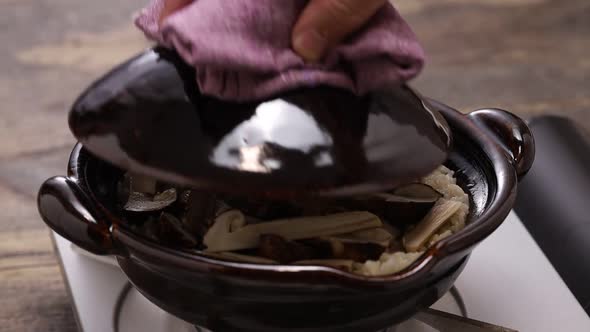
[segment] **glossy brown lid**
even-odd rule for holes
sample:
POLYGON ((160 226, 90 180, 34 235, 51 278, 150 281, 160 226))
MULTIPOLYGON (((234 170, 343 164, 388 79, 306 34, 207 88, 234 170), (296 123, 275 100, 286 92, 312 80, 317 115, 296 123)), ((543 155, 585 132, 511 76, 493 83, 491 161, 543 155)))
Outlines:
POLYGON ((327 87, 307 88, 289 92, 264 101, 241 104, 225 102, 199 94, 195 82, 195 72, 171 51, 156 49, 145 52, 116 68, 94 84, 78 98, 70 113, 70 126, 75 136, 94 154, 122 168, 179 184, 200 187, 210 190, 271 195, 341 195, 386 189, 422 177, 445 161, 451 138, 447 124, 440 114, 408 87, 401 86, 359 97, 346 91, 327 87))

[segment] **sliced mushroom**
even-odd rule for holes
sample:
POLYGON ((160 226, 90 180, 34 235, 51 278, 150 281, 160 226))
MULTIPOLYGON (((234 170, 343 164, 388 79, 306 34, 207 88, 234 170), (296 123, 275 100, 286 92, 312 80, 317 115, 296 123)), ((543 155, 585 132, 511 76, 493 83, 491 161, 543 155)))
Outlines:
POLYGON ((415 183, 396 188, 393 192, 393 195, 407 198, 420 199, 431 199, 429 200, 441 198, 443 195, 435 189, 427 184, 419 183, 415 183))
POLYGON ((338 259, 349 259, 358 262, 363 262, 368 260, 377 259, 386 251, 386 247, 374 243, 350 241, 346 243, 335 238, 328 238, 327 240, 331 247, 331 257, 338 259))
MULTIPOLYGON (((216 201, 216 206, 215 217, 217 217, 222 214, 231 210, 232 210, 232 208, 224 202, 219 200, 216 201)), ((246 217, 247 219, 247 216, 246 217)))
POLYGON ((394 237, 389 231, 384 228, 376 228, 374 229, 368 229, 346 234, 343 234, 331 237, 331 238, 336 239, 344 243, 355 243, 359 244, 368 243, 379 245, 385 248, 389 246, 394 237))
POLYGON ((204 235, 212 224, 217 212, 218 204, 215 195, 202 191, 192 190, 186 198, 186 209, 182 220, 188 230, 193 234, 200 237, 204 236, 204 235))
POLYGON ((387 193, 378 193, 349 199, 344 204, 348 207, 357 210, 363 210, 371 212, 381 216, 391 222, 405 224, 412 224, 421 220, 434 205, 440 196, 417 198, 399 196, 387 193))
POLYGON ((176 189, 172 188, 165 191, 154 196, 147 194, 139 192, 132 192, 129 196, 128 200, 124 207, 125 211, 138 212, 150 212, 162 210, 175 202, 177 198, 176 189))
POLYGON ((350 259, 360 263, 370 259, 377 259, 389 247, 393 237, 388 231, 383 228, 376 228, 374 229, 362 230, 357 232, 316 239, 312 243, 321 252, 325 252, 327 247, 329 253, 327 257, 341 259, 350 259))
POLYGON ((289 241, 280 236, 272 234, 265 234, 260 237, 260 243, 258 249, 258 255, 278 262, 282 264, 287 264, 295 261, 312 259, 317 257, 317 254, 312 247, 293 241, 289 241))
POLYGON ((402 231, 396 227, 389 223, 385 223, 384 222, 383 227, 393 238, 393 239, 397 239, 401 237, 402 231))
POLYGON ((428 240, 432 236, 460 209, 463 203, 457 201, 442 199, 440 199, 437 203, 422 221, 416 225, 417 226, 406 233, 403 239, 403 244, 407 251, 412 252, 418 251, 428 240))
POLYGON ((285 219, 244 226, 236 230, 232 230, 230 226, 232 220, 237 218, 243 223, 245 219, 241 212, 233 210, 219 216, 204 238, 204 243, 207 247, 207 251, 213 252, 238 250, 256 248, 260 242, 260 236, 264 234, 273 234, 281 236, 288 240, 297 240, 321 237, 328 237, 333 235, 350 233, 366 229, 377 228, 382 225, 381 220, 375 215, 368 212, 349 212, 326 216, 285 219), (225 216, 231 212, 233 217, 225 216))
MULTIPOLYGON (((216 217, 214 222, 206 233, 203 238, 203 243, 208 247, 212 246, 213 244, 217 244, 221 246, 221 242, 227 240, 228 235, 239 228, 244 226, 246 224, 244 215, 241 211, 237 210, 230 210, 223 213, 216 217)), ((217 250, 220 251, 230 251, 228 250, 217 250)))

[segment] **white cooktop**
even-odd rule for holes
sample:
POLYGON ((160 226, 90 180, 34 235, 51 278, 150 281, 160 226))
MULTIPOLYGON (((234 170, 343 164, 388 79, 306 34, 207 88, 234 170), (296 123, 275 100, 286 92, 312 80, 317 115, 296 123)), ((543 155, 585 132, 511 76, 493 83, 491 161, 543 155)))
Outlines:
MULTIPOLYGON (((455 285, 459 290, 466 306, 469 318, 491 323, 524 332, 555 332, 559 331, 578 332, 590 331, 590 319, 528 233, 516 215, 512 213, 501 227, 477 248, 455 285)), ((103 258, 102 262, 79 254, 68 241, 54 234, 58 254, 61 259, 66 280, 80 327, 85 332, 132 332, 146 331, 195 332, 194 328, 157 308, 129 286, 123 274, 110 258, 103 258)), ((459 308, 451 296, 447 295, 432 307, 459 315, 459 308)), ((434 331, 418 322, 407 322, 404 331, 434 331)))

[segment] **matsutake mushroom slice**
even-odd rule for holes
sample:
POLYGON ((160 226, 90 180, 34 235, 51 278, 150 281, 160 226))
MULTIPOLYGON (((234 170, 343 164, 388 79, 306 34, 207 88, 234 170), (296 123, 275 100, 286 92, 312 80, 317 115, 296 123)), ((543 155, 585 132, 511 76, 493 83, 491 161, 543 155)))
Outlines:
POLYGON ((443 195, 435 189, 427 184, 419 183, 413 183, 396 188, 393 192, 394 195, 407 198, 422 199, 437 199, 442 197, 443 195))
POLYGON ((377 228, 373 229, 368 229, 346 234, 337 235, 330 238, 339 240, 344 243, 358 243, 356 244, 370 243, 382 246, 382 247, 387 248, 390 244, 393 239, 394 239, 394 235, 384 228, 377 228))
POLYGON ((237 217, 244 218, 240 211, 233 210, 219 216, 204 238, 204 243, 207 248, 206 251, 215 252, 258 248, 260 241, 260 236, 266 234, 274 234, 289 240, 301 240, 349 233, 362 230, 381 227, 382 223, 378 216, 368 212, 348 212, 324 216, 295 218, 278 220, 248 225, 234 230, 230 227, 232 218, 225 216, 230 212, 237 217))
POLYGON ((441 198, 424 219, 417 224, 416 227, 410 230, 404 235, 403 242, 405 249, 409 252, 415 252, 417 251, 460 209, 463 203, 457 201, 442 199, 441 198))
POLYGON ((378 193, 347 199, 345 205, 354 209, 361 210, 365 210, 377 214, 394 223, 409 224, 416 223, 422 219, 442 196, 441 194, 429 186, 421 184, 414 184, 396 189, 401 194, 382 193, 378 193))
MULTIPOLYGON (((203 238, 203 242, 208 248, 212 244, 217 244, 221 246, 221 242, 227 239, 227 235, 246 225, 245 215, 239 210, 230 210, 223 213, 216 217, 214 222, 206 233, 203 238)), ((230 251, 228 250, 217 250, 220 251, 230 251)))
POLYGON ((129 198, 127 202, 124 207, 125 211, 138 212, 150 212, 162 210, 167 207, 174 203, 177 199, 177 194, 176 189, 172 188, 152 196, 152 195, 134 191, 130 193, 129 198))
POLYGON ((278 235, 272 234, 265 234, 260 236, 260 241, 258 249, 258 255, 278 262, 282 264, 287 264, 296 261, 312 259, 317 257, 317 250, 310 246, 294 241, 289 241, 278 235))
POLYGON ((183 198, 186 202, 184 212, 184 214, 181 219, 189 231, 200 238, 202 238, 213 222, 218 209, 218 203, 215 195, 210 193, 195 190, 191 190, 188 194, 184 193, 183 198))
POLYGON ((315 240, 316 245, 320 244, 320 247, 329 248, 331 258, 340 259, 349 259, 358 262, 363 262, 372 259, 376 259, 387 250, 393 240, 393 235, 383 228, 377 228, 373 229, 363 230, 357 232, 326 237, 315 240), (324 242, 323 246, 320 242, 324 242))
POLYGON ((384 253, 387 248, 377 244, 364 242, 361 243, 357 242, 346 242, 340 241, 334 238, 325 239, 330 246, 331 252, 330 257, 336 259, 349 259, 358 262, 364 262, 364 261, 377 259, 384 253))

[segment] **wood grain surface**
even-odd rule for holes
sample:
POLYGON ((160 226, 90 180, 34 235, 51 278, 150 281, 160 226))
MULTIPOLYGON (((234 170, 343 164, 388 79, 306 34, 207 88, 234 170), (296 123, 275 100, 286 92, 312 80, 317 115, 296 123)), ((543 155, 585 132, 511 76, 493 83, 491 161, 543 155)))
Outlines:
MULTIPOLYGON (((76 325, 47 229, 37 215, 35 204, 36 191, 43 180, 53 175, 64 174, 68 154, 74 143, 66 123, 67 109, 77 94, 99 74, 148 45, 130 23, 131 13, 147 0, 101 1, 53 0, 0 0, 0 103, 0 245, 0 331, 76 331, 76 325)), ((439 99, 464 111, 490 106, 506 108, 524 117, 548 113, 561 114, 573 118, 590 130, 590 19, 590 2, 585 0, 399 0, 394 2, 411 24, 426 48, 429 57, 427 69, 414 85, 426 95, 439 99)))

